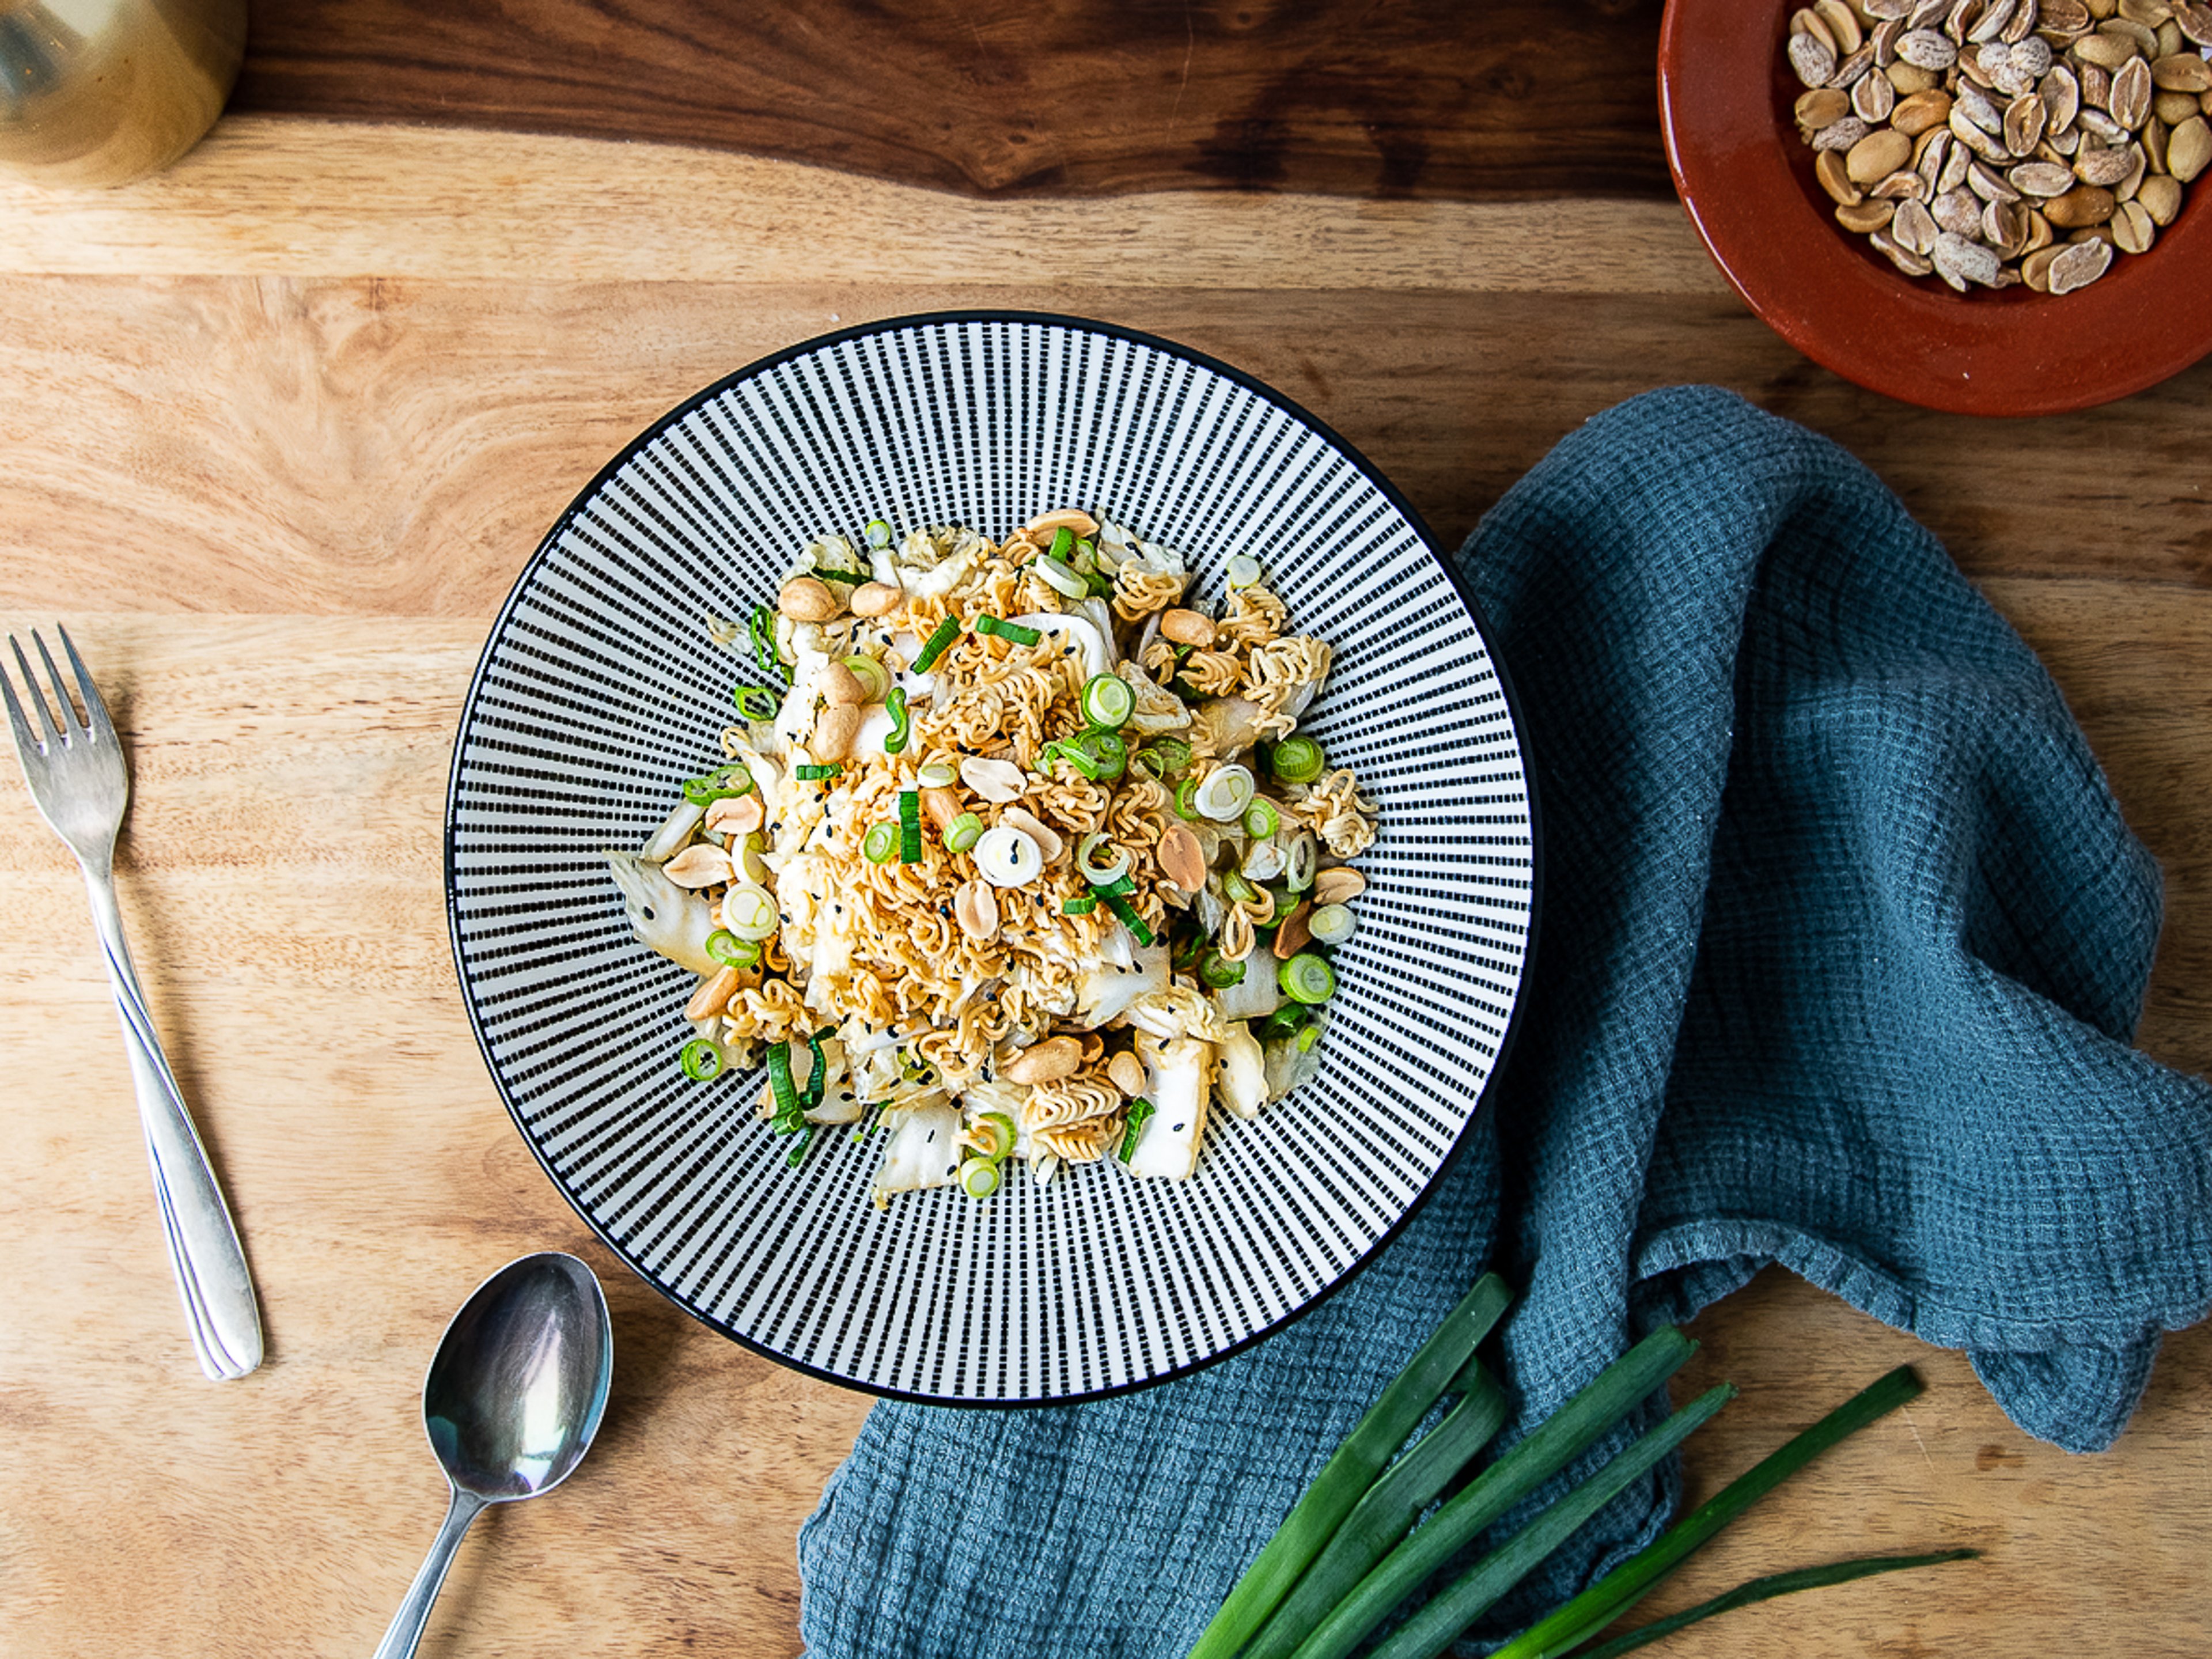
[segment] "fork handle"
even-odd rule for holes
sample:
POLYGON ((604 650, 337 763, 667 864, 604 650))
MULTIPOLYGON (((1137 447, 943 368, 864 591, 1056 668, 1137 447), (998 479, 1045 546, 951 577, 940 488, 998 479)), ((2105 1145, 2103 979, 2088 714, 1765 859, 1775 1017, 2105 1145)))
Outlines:
POLYGON ((88 866, 85 871, 94 916, 123 1030, 170 1258, 200 1365, 211 1379, 242 1377, 259 1365, 263 1354, 262 1330, 253 1286, 234 1225, 162 1048, 125 945, 112 878, 88 866))

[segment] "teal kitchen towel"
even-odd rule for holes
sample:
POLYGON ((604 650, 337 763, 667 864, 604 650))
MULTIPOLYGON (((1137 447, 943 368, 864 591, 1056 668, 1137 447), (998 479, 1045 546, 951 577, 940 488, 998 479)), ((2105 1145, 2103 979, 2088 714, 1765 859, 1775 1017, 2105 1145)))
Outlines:
MULTIPOLYGON (((2193 1323, 2212 1305, 2212 1090, 2130 1049, 2160 924, 2160 874, 2125 826, 2081 733, 2039 661, 1878 480, 1833 444, 1711 388, 1642 396, 1571 434, 1489 514, 1455 559, 1514 681, 1539 783, 1545 872, 1542 919, 1519 1042, 1462 1157, 1410 1227, 1340 1294, 1258 1347, 1176 1382, 1108 1401, 1011 1412, 878 1404, 800 1537, 803 1638, 817 1659, 1166 1659, 1182 1653, 1337 1440, 1482 1267, 1492 1266, 1522 1292, 1499 1345, 1521 1430, 1551 1410, 1656 1320, 1680 1320, 1778 1261, 1890 1324, 1967 1353, 1994 1397, 2021 1428, 2074 1450, 2109 1444, 2140 1397, 2163 1330, 2193 1323)), ((1671 1469, 1624 1493, 1465 1646, 1470 1654, 1656 1534, 1676 1498, 1671 1469)))

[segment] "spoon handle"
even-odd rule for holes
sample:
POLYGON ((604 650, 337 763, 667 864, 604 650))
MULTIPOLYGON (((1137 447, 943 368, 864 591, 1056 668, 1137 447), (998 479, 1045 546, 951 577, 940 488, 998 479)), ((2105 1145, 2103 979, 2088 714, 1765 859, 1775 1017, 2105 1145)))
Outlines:
POLYGON ((486 1500, 453 1486, 448 1510, 431 1548, 375 1653, 373 1659, 412 1659, 460 1540, 477 1515, 489 1504, 486 1500))

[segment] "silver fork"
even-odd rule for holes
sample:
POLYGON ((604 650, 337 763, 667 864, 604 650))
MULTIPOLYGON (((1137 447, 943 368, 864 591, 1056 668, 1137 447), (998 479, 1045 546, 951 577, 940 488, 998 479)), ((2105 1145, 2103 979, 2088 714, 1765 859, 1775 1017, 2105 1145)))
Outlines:
POLYGON ((8 640, 40 723, 35 733, 3 665, 0 681, 27 782, 41 815, 75 854, 88 883, 93 915, 122 1024, 170 1257, 201 1366, 211 1379, 236 1378, 254 1370, 263 1358, 262 1333, 254 1290, 234 1224, 161 1047, 127 950, 112 879, 112 848, 128 803, 129 772, 114 727, 94 684, 66 633, 58 629, 85 709, 81 724, 55 661, 36 631, 32 635, 60 709, 58 723, 15 636, 8 640))

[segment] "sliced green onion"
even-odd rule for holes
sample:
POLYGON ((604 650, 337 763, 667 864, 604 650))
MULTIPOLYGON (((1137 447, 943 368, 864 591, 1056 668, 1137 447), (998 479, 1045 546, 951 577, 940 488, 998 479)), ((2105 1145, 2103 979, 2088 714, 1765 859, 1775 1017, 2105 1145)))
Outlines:
POLYGON ((1211 988, 1224 989, 1242 983, 1246 975, 1247 965, 1244 962, 1225 958, 1216 951, 1209 951, 1200 960, 1197 969, 1198 977, 1211 988))
POLYGON ((1316 873, 1318 854, 1316 840, 1310 832, 1301 830, 1289 840, 1285 876, 1288 887, 1293 891, 1301 892, 1312 886, 1316 873))
POLYGON ((1063 597, 1079 600, 1090 595, 1090 586, 1085 577, 1072 568, 1063 559, 1049 554, 1040 556, 1031 568, 1039 578, 1063 597))
POLYGON ((695 1039, 685 1043, 679 1052, 679 1064, 685 1076, 695 1081, 708 1081, 720 1074, 724 1068, 724 1057, 718 1045, 704 1039, 695 1039))
POLYGON ((1133 763, 1162 781, 1178 775, 1188 767, 1192 759, 1192 750, 1188 744, 1173 738, 1161 738, 1140 750, 1133 757, 1133 763))
POLYGON ((1187 776, 1177 786, 1174 799, 1174 809, 1177 816, 1188 821, 1195 821, 1200 817, 1193 802, 1197 782, 1187 776))
POLYGON ((957 773, 952 766, 939 762, 921 766, 917 771, 916 782, 922 788, 949 787, 957 781, 957 773))
POLYGON ((1293 735, 1275 746, 1270 764, 1273 775, 1279 781, 1287 784, 1300 784, 1310 782, 1318 778, 1325 769, 1325 757, 1319 744, 1309 737, 1293 735))
POLYGON ((1118 1160, 1127 1164, 1133 1157, 1146 1123, 1157 1109, 1149 1098, 1140 1097, 1132 1101, 1128 1108, 1124 1134, 1117 1152, 1118 1160))
POLYGON ((1041 874, 1044 861, 1038 841, 1015 826, 1001 823, 987 831, 971 851, 977 871, 995 887, 1008 888, 1027 885, 1041 874))
POLYGON ((835 1027, 827 1027, 809 1036, 807 1041, 810 1052, 811 1066, 805 1096, 805 1109, 810 1110, 820 1106, 826 1094, 827 1077, 827 1062, 823 1046, 823 1038, 835 1033, 835 1027))
POLYGON ((716 929, 705 939, 703 948, 710 958, 725 966, 746 969, 758 963, 762 954, 762 945, 757 941, 739 939, 726 929, 716 929))
MULTIPOLYGON (((1691 1625, 1747 1605, 1808 1589, 1828 1587, 1881 1574, 1979 1558, 1979 1551, 1960 1549, 1919 1555, 1861 1558, 1754 1578, 1719 1596, 1644 1625, 1594 1648, 1579 1650, 1580 1659, 1618 1659, 1691 1625)), ((1562 1648, 1549 1650, 1561 1655, 1567 1650, 1562 1648)))
POLYGON ((1310 1052, 1317 1044, 1322 1034, 1319 1024, 1309 1024, 1298 1031, 1293 1040, 1298 1051, 1302 1053, 1310 1052))
MULTIPOLYGON (((1188 1654, 1188 1659, 1229 1659, 1242 1650, 1336 1532, 1400 1446, 1453 1382, 1510 1303, 1510 1293, 1496 1274, 1486 1274, 1443 1319, 1342 1442, 1232 1589, 1188 1654)), ((1676 1334, 1686 1359, 1690 1345, 1676 1334)))
POLYGON ((733 690, 735 706, 742 717, 750 721, 772 721, 776 718, 780 707, 777 698, 764 688, 739 686, 733 690))
POLYGON ((977 1120, 978 1127, 988 1127, 993 1133, 995 1150, 990 1155, 994 1161, 1002 1160, 1012 1154, 1017 1143, 1018 1131, 1013 1119, 1003 1112, 992 1111, 981 1114, 977 1120))
POLYGON ((927 672, 952 642, 960 630, 960 618, 955 614, 942 619, 928 637, 912 665, 912 672, 927 672))
POLYGON ((1357 1582, 1408 1532, 1421 1512, 1496 1434, 1507 1413, 1504 1393, 1478 1359, 1470 1358, 1444 1392, 1460 1396, 1453 1408, 1376 1480, 1342 1522, 1323 1550, 1244 1652, 1243 1659, 1286 1659, 1331 1610, 1328 1587, 1357 1582))
POLYGON ((856 1123, 848 1139, 853 1142, 862 1141, 877 1127, 883 1107, 883 1102, 870 1103, 865 1109, 863 1115, 856 1123))
POLYGON ((772 896, 763 888, 749 884, 732 884, 726 891, 720 905, 720 916, 724 927, 741 940, 764 940, 778 928, 781 919, 772 896))
POLYGON ((775 634, 775 614, 767 605, 756 605, 749 622, 749 633, 757 664, 764 673, 781 673, 781 665, 776 650, 775 634))
POLYGON ((1155 937, 1149 927, 1131 902, 1121 895, 1100 890, 1101 895, 1140 947, 1148 947, 1155 942, 1155 937))
POLYGON ((1231 763, 1218 766, 1200 781, 1191 799, 1199 814, 1220 823, 1237 821, 1252 800, 1256 788, 1251 770, 1240 763, 1231 763))
POLYGON ((1922 1393, 1922 1385, 1910 1367, 1899 1367, 1881 1378, 1779 1448, 1679 1522, 1655 1542, 1499 1650, 1508 1659, 1524 1659, 1565 1651, 1570 1632, 1579 1641, 1593 1635, 1733 1519, 1823 1451, 1922 1393))
POLYGON ((1246 555, 1235 555, 1227 559, 1225 573, 1227 586, 1233 591, 1256 586, 1262 579, 1261 567, 1256 559, 1246 555))
POLYGON ((1066 915, 1078 915, 1091 914, 1096 909, 1098 901, 1095 896, 1083 896, 1066 899, 1061 903, 1060 913, 1066 915))
POLYGON ((959 1177, 960 1188, 967 1196, 975 1199, 988 1198, 998 1190, 1001 1179, 999 1163, 990 1158, 971 1158, 962 1164, 959 1177))
POLYGON ((1087 833, 1079 843, 1076 860, 1077 872, 1087 881, 1095 885, 1102 885, 1127 876, 1131 861, 1127 851, 1115 845, 1104 831, 1087 833), (1108 849, 1111 856, 1102 861, 1095 856, 1102 847, 1108 849))
POLYGON ((685 799, 694 805, 704 806, 717 800, 742 795, 753 790, 754 781, 744 763, 731 763, 702 776, 684 780, 680 789, 685 799))
POLYGON ((863 574, 836 568, 817 565, 809 572, 818 580, 854 586, 869 579, 863 574))
MULTIPOLYGON (((1407 1535, 1372 1570, 1352 1583, 1335 1582, 1320 1587, 1332 1610, 1297 1651, 1300 1659, 1339 1659, 1468 1542, 1570 1464, 1685 1364, 1697 1346, 1674 1328, 1662 1326, 1615 1361, 1407 1535)), ((1364 1477, 1343 1498, 1339 1515, 1350 1509, 1365 1484, 1364 1477)), ((1206 1650, 1202 1641, 1190 1659, 1231 1653, 1234 1646, 1206 1650)), ((1314 1486, 1328 1477, 1334 1459, 1314 1486)))
POLYGON ((866 861, 875 865, 885 864, 896 855, 898 848, 898 826, 888 820, 876 822, 869 827, 862 840, 862 854, 866 861))
POLYGON ((1317 907, 1309 915, 1308 926, 1313 938, 1323 944, 1334 946, 1344 943, 1352 936, 1357 922, 1350 908, 1340 903, 1317 907))
POLYGON ((900 856, 902 863, 911 864, 920 862, 922 855, 919 819, 919 793, 915 791, 902 791, 899 794, 900 834, 900 856))
POLYGON ((1222 878, 1224 893, 1231 902, 1239 904, 1255 904, 1260 897, 1260 890, 1238 871, 1232 869, 1224 872, 1222 878))
POLYGON ((1110 597, 1115 592, 1115 585, 1111 575, 1094 571, 1086 577, 1092 595, 1096 597, 1110 597))
POLYGON ((1081 734, 1072 741, 1090 757, 1097 769, 1097 775, 1103 780, 1119 779, 1127 769, 1128 749, 1126 741, 1117 732, 1093 729, 1081 734))
POLYGON ((1268 801, 1255 799, 1245 808, 1243 817, 1243 824, 1247 835, 1255 839, 1264 840, 1274 835, 1280 825, 1280 817, 1277 809, 1268 801))
POLYGON ((1091 756, 1073 743, 1056 741, 1045 744, 1039 753, 1039 763, 1048 769, 1054 760, 1064 761, 1086 781, 1097 781, 1099 775, 1097 761, 1091 756))
POLYGON ((893 686, 885 696, 885 707, 892 722, 892 728, 884 739, 884 752, 896 756, 906 748, 909 734, 909 719, 907 692, 903 687, 893 686))
MULTIPOLYGON (((1431 1659, 1445 1651, 1460 1632, 1530 1572, 1601 1508, 1648 1472, 1736 1395, 1735 1386, 1724 1383, 1706 1391, 1621 1452, 1427 1603, 1374 1651, 1374 1659, 1431 1659)), ((1346 1650, 1322 1648, 1320 1653, 1340 1653, 1346 1650)))
POLYGON ((1095 544, 1090 538, 1078 538, 1069 559, 1072 567, 1085 573, 1095 571, 1095 544))
POLYGON ((799 1098, 792 1074, 788 1044, 780 1043, 769 1046, 767 1052, 767 1066, 772 1094, 775 1103, 775 1116, 780 1121, 797 1115, 800 1110, 799 1098))
POLYGON ((1029 646, 1036 644, 1042 638, 1041 633, 1036 629, 1001 619, 988 612, 975 617, 973 626, 977 634, 999 636, 1018 645, 1029 646))
POLYGON ((948 850, 956 854, 966 852, 980 840, 985 827, 980 817, 972 811, 963 811, 953 818, 943 830, 943 841, 948 850))
POLYGON ((1077 540, 1070 526, 1061 526, 1055 529, 1048 550, 1048 556, 1066 564, 1070 559, 1077 540))
POLYGON ((870 520, 865 527, 864 535, 868 546, 878 550, 887 548, 892 540, 893 532, 890 525, 884 520, 879 518, 870 520))
POLYGON ((802 781, 823 781, 835 779, 842 770, 842 763, 799 763, 793 768, 795 778, 802 781))
POLYGON ((797 1138, 786 1157, 787 1167, 796 1168, 799 1166, 817 1133, 817 1127, 810 1122, 802 1122, 797 1131, 797 1138))
POLYGON ((1300 952, 1278 965, 1278 982, 1285 994, 1298 1003, 1312 1006, 1325 1002, 1335 989, 1335 976, 1328 961, 1313 952, 1300 952))
POLYGON ((872 702, 884 701, 890 688, 890 674, 879 659, 866 653, 855 653, 842 659, 842 665, 860 682, 867 701, 872 702))
POLYGON ((1084 685, 1079 700, 1085 719, 1097 727, 1115 731, 1126 724, 1133 714, 1135 696, 1131 684, 1115 674, 1100 674, 1091 677, 1084 685))
POLYGON ((1093 892, 1099 896, 1109 899, 1128 894, 1133 890, 1134 882, 1130 877, 1124 873, 1093 885, 1093 892))

